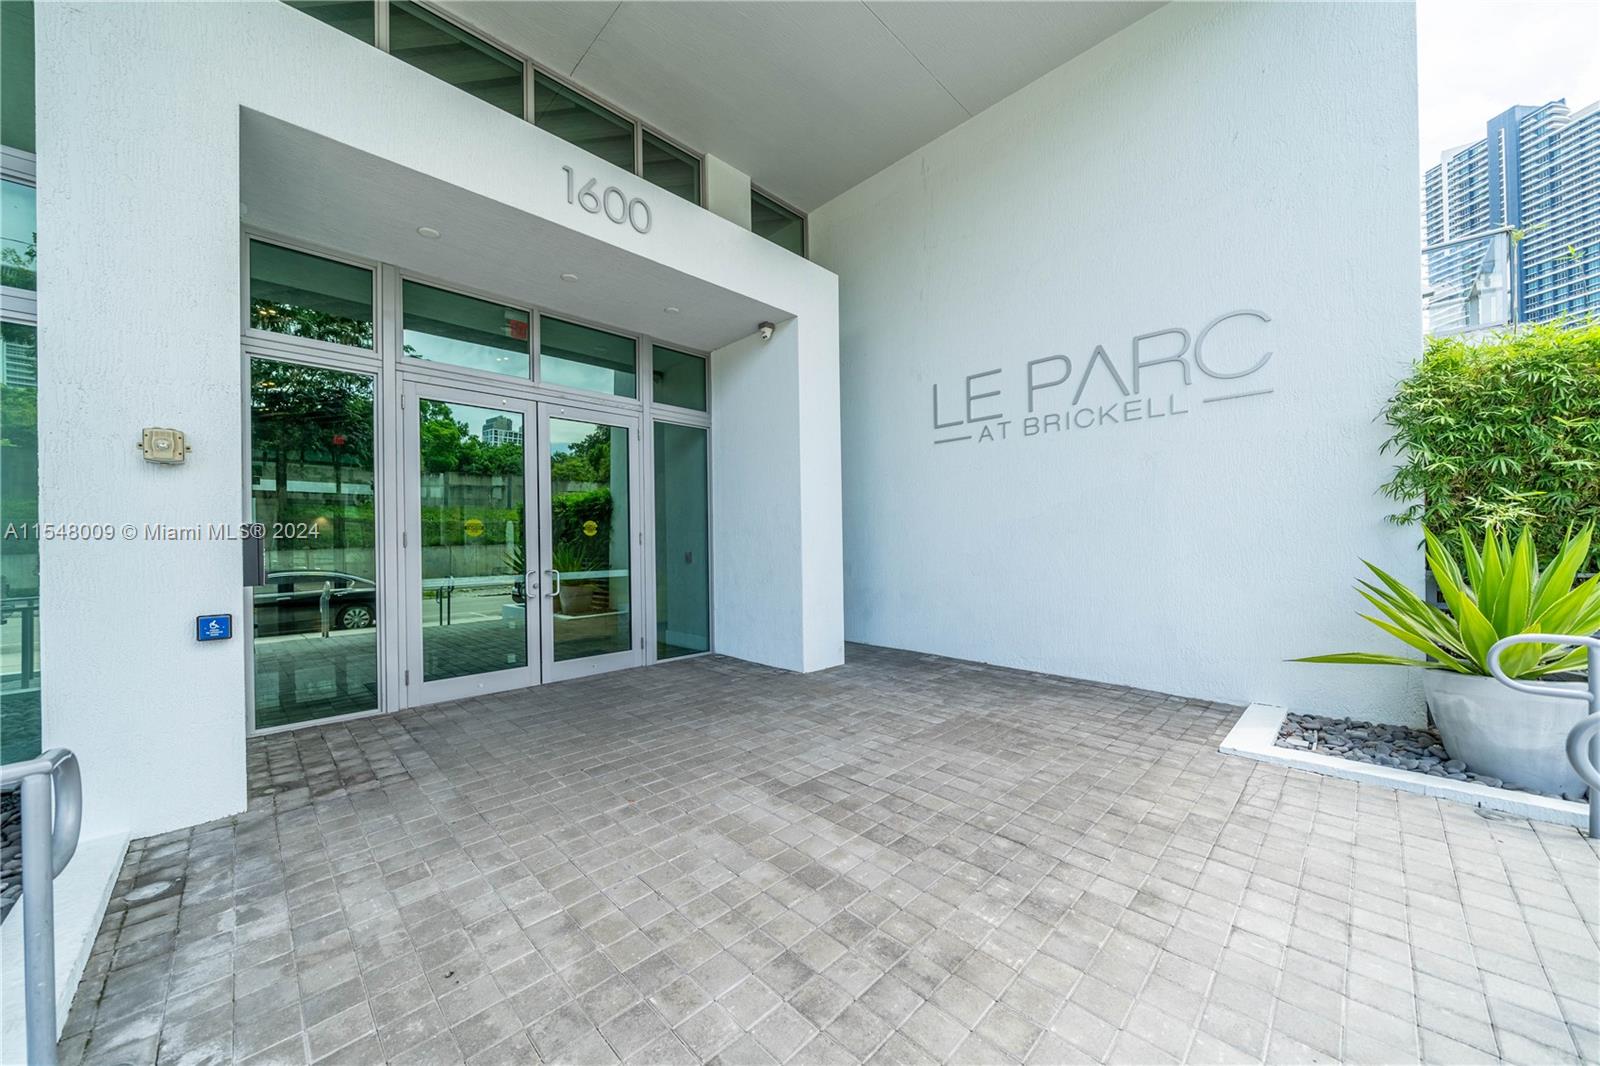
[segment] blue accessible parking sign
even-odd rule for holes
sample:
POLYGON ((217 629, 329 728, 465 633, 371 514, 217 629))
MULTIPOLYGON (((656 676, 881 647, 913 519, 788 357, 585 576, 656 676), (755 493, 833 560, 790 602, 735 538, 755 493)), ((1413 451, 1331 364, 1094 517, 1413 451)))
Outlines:
POLYGON ((201 641, 227 640, 231 638, 231 614, 203 615, 197 617, 196 630, 196 640, 201 641))

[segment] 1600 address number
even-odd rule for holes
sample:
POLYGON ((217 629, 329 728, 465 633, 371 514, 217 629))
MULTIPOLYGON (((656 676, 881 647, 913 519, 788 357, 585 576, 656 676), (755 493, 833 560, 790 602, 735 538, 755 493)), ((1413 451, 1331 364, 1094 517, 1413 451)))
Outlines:
POLYGON ((650 231, 652 224, 651 210, 646 202, 636 197, 628 197, 624 191, 615 186, 609 186, 600 192, 594 191, 599 179, 591 178, 579 188, 576 183, 576 175, 570 166, 562 166, 566 179, 566 194, 568 203, 575 203, 591 214, 604 214, 612 223, 629 225, 638 233, 645 234, 650 231))

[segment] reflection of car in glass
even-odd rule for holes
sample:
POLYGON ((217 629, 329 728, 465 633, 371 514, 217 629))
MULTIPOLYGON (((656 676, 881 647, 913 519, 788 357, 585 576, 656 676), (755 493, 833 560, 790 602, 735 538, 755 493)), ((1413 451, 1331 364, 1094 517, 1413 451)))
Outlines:
POLYGON ((307 570, 268 573, 265 584, 254 590, 254 614, 256 633, 262 636, 321 631, 322 622, 321 604, 325 587, 329 587, 328 609, 331 628, 349 630, 372 627, 376 620, 376 585, 372 580, 340 572, 307 570))

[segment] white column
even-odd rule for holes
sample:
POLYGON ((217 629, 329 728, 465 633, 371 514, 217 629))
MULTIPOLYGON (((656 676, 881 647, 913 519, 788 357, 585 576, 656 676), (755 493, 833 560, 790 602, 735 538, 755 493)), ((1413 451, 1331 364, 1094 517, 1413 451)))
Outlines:
MULTIPOLYGON (((770 341, 754 334, 712 353, 713 407, 713 551, 716 651, 800 672, 823 669, 843 662, 843 608, 837 330, 807 327, 802 320, 779 323, 770 341)), ((832 314, 820 307, 818 317, 832 323, 832 314)))
POLYGON ((751 227, 751 182, 749 177, 724 161, 714 156, 706 155, 703 162, 704 174, 705 208, 747 229, 751 227))

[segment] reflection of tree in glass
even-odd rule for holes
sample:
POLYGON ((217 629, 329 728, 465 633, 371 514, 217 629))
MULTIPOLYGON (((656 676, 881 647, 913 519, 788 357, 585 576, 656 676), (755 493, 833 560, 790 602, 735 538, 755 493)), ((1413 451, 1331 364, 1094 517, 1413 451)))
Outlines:
MULTIPOLYGON (((290 463, 328 466, 336 495, 342 491, 344 468, 369 472, 373 462, 373 389, 371 379, 362 375, 256 359, 252 363, 252 455, 257 467, 271 463, 279 518, 288 515, 290 463)), ((336 528, 331 530, 335 544, 343 544, 343 509, 335 509, 336 528)))
POLYGON ((469 425, 456 419, 449 404, 442 401, 422 399, 420 403, 420 446, 423 470, 428 473, 458 473, 479 475, 520 476, 523 472, 523 447, 521 443, 507 442, 488 444, 471 432, 469 425))
POLYGON ((371 349, 373 341, 373 329, 371 321, 362 321, 311 309, 262 299, 254 299, 251 303, 251 327, 319 341, 371 349))
POLYGON ((566 446, 564 452, 552 455, 551 476, 553 481, 579 482, 600 485, 609 485, 611 470, 611 426, 597 426, 581 440, 566 446))
POLYGON ((8 246, 0 250, 0 285, 32 290, 36 288, 37 233, 33 233, 25 246, 20 249, 8 246))
MULTIPOLYGON (((8 381, 0 385, 0 523, 22 525, 38 522, 38 492, 37 391, 34 385, 8 381)), ((14 372, 36 364, 33 327, 17 323, 0 323, 0 346, 14 372)), ((11 536, 0 541, 0 555, 37 555, 37 539, 11 536)))

